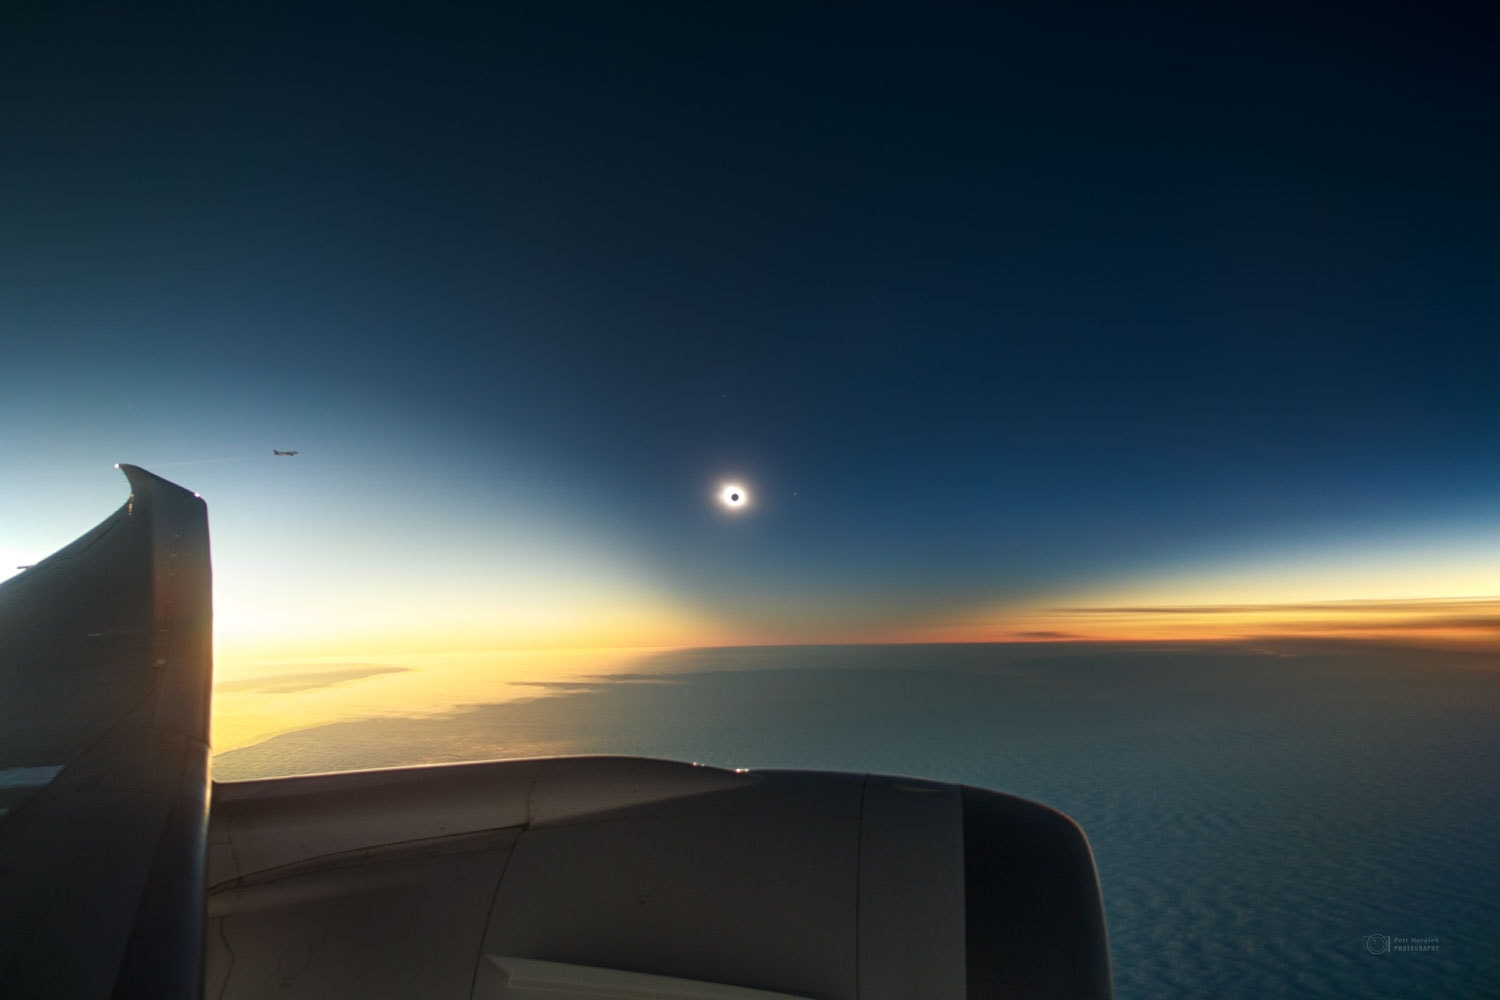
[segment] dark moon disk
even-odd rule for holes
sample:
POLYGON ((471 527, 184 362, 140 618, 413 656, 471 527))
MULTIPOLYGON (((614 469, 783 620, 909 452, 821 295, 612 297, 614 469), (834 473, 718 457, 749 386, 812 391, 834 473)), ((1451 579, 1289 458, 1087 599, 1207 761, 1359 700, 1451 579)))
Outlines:
POLYGON ((731 501, 738 502, 741 496, 737 493, 732 493, 730 497, 731 501))

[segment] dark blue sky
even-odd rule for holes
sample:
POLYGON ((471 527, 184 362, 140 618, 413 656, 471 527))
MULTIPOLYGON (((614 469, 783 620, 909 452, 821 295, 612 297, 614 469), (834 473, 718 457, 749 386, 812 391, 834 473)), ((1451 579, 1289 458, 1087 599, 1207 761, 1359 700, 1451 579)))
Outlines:
POLYGON ((8 482, 32 473, 57 486, 3 510, 10 524, 58 511, 86 485, 85 527, 119 489, 98 463, 137 461, 204 492, 215 512, 219 568, 265 580, 296 558, 329 562, 402 532, 400 516, 443 525, 431 559, 482 577, 479 551, 532 531, 573 540, 585 576, 590 553, 733 638, 848 637, 874 625, 929 627, 1059 593, 1250 555, 1493 536, 1500 326, 1500 88, 1494 23, 1443 5, 1050 5, 969 5, 481 5, 260 4, 235 11, 40 4, 7 13, 0 48, 0 414, 8 482), (756 507, 726 521, 710 494, 728 476, 749 484, 756 507), (309 525, 300 555, 253 568, 270 535, 309 525), (271 446, 301 448, 296 469, 267 465, 271 446), (402 503, 352 515, 387 489, 402 503))

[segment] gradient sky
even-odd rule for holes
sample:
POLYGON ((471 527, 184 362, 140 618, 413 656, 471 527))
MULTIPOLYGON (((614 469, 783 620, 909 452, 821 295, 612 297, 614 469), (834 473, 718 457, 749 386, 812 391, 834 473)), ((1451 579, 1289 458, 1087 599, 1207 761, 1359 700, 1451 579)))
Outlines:
POLYGON ((831 4, 186 5, 174 10, 53 2, 9 8, 0 25, 0 548, 5 573, 68 542, 124 500, 114 461, 137 463, 203 494, 211 507, 220 659, 531 647, 1257 634, 1268 630, 1358 632, 1362 622, 1430 617, 1470 636, 1494 635, 1500 578, 1500 83, 1492 24, 1444 5, 1242 4, 835 5, 831 4), (753 503, 731 514, 714 501, 726 481, 743 483, 753 503))

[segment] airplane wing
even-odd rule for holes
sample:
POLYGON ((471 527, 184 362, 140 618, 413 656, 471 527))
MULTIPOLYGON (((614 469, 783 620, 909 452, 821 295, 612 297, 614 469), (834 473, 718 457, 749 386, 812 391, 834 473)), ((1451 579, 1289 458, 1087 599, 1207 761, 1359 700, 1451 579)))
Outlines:
POLYGON ((1025 800, 972 788, 906 778, 796 771, 733 771, 628 757, 550 758, 360 772, 211 785, 208 779, 209 574, 206 510, 194 494, 128 465, 132 495, 120 512, 56 555, 0 587, 0 679, 17 696, 0 708, 0 995, 94 997, 434 997, 535 1000, 667 997, 706 1000, 866 1000, 1019 996, 1107 999, 1112 993, 1104 919, 1093 860, 1084 833, 1064 815, 1025 800))
POLYGON ((201 972, 203 884, 208 795, 208 726, 211 673, 210 568, 205 504, 194 494, 134 466, 124 465, 132 493, 120 510, 67 547, 0 586, 0 947, 0 994, 38 997, 197 996, 201 972))

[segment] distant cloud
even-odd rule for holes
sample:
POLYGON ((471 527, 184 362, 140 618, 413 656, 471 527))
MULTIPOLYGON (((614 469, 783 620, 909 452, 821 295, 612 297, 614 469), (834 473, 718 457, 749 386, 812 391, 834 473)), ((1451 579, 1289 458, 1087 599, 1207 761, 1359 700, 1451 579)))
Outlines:
POLYGON ((512 682, 515 686, 536 687, 559 692, 588 692, 597 690, 604 686, 622 684, 662 684, 672 682, 673 678, 659 674, 622 673, 623 674, 602 674, 588 675, 587 679, 576 681, 559 681, 525 680, 512 682))
POLYGON ((1078 634, 1060 631, 1044 630, 1033 630, 1013 633, 1014 637, 1020 639, 1030 639, 1053 640, 1076 639, 1087 638, 1078 634))
POLYGON ((1480 631, 1493 630, 1500 634, 1500 613, 1486 616, 1439 616, 1375 621, 1363 619, 1349 619, 1340 623, 1341 628, 1352 630, 1389 630, 1430 631, 1435 630, 1480 631))
POLYGON ((1200 604, 1128 606, 1092 606, 1065 607, 1053 609, 1059 613, 1108 614, 1183 614, 1310 613, 1335 611, 1377 614, 1412 612, 1452 611, 1466 609, 1485 610, 1500 614, 1500 596, 1492 597, 1453 599, 1361 599, 1303 602, 1226 604, 1200 604))
POLYGON ((291 693, 315 689, 384 674, 406 672, 411 668, 392 666, 356 664, 341 669, 277 674, 264 677, 214 683, 214 689, 219 692, 260 693, 270 694, 291 693))
MULTIPOLYGON (((1415 639, 1490 643, 1500 638, 1500 597, 1393 599, 1362 599, 1292 602, 1078 606, 1054 608, 1048 616, 1077 630, 1066 635, 1071 638, 1136 640, 1147 638, 1167 640, 1194 639, 1212 640, 1306 636, 1347 637, 1403 636, 1415 639)), ((1038 630, 1016 633, 1018 637, 1044 637, 1053 630, 1038 630)))

